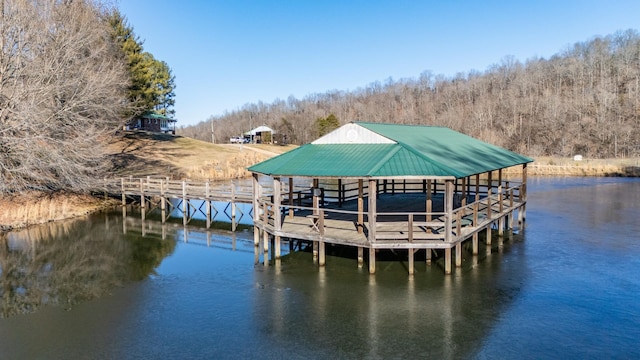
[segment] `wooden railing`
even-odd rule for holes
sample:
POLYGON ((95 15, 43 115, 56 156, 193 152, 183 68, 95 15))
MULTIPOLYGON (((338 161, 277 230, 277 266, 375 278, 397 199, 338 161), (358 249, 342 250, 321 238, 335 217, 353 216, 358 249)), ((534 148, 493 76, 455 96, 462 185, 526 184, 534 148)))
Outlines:
MULTIPOLYGON (((469 227, 487 226, 488 223, 505 215, 521 203, 522 185, 518 183, 511 187, 509 181, 497 187, 487 187, 486 194, 481 192, 463 199, 458 199, 459 206, 451 212, 451 216, 446 212, 382 212, 376 213, 375 230, 375 240, 386 241, 391 240, 400 242, 433 241, 455 241, 463 235, 463 229, 469 227), (447 221, 450 221, 451 234, 447 234, 447 221), (474 198, 474 202, 466 203, 474 198)), ((281 218, 287 215, 291 216, 300 211, 306 211, 317 219, 318 234, 324 235, 325 231, 324 224, 325 219, 340 219, 351 222, 355 222, 358 216, 358 212, 321 207, 317 208, 301 205, 301 201, 296 201, 292 204, 287 201, 288 192, 283 192, 283 201, 278 210, 275 206, 272 197, 268 196, 258 199, 258 205, 260 209, 259 225, 275 228, 275 211, 281 211, 281 218)), ((311 196, 305 191, 296 192, 296 200, 311 196)), ((368 226, 368 213, 364 212, 361 216, 363 226, 368 226)))
POLYGON ((162 196, 168 198, 181 198, 220 201, 230 201, 247 203, 251 203, 253 199, 253 189, 249 186, 240 186, 234 183, 225 183, 205 181, 183 180, 174 180, 148 177, 142 178, 125 177, 118 179, 111 179, 105 180, 105 186, 109 192, 125 195, 144 196, 162 196))

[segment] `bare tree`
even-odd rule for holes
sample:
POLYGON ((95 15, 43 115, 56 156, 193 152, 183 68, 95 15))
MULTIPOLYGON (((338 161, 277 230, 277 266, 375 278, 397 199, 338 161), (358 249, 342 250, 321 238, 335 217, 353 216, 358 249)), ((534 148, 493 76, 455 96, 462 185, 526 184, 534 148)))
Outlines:
POLYGON ((91 1, 19 0, 4 0, 2 4, 0 38, 2 45, 0 49, 0 193, 30 189, 53 191, 62 189, 84 192, 95 188, 94 178, 102 176, 106 168, 105 147, 110 135, 121 123, 119 116, 126 105, 125 89, 128 81, 122 58, 110 37, 110 30, 103 18, 105 11, 100 4, 91 1))

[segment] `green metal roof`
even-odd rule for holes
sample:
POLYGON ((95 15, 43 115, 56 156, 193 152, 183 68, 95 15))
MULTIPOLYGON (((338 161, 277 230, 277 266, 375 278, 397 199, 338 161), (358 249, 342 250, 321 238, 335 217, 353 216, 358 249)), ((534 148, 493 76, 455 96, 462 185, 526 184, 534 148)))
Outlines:
POLYGON ((248 171, 276 176, 357 177, 391 177, 414 176, 452 177, 459 178, 526 163, 532 162, 532 159, 476 139, 444 127, 403 125, 391 124, 356 122, 354 124, 395 142, 384 144, 341 143, 331 144, 308 144, 250 167, 248 171))
POLYGON ((176 120, 160 114, 153 112, 145 112, 141 117, 143 118, 154 119, 172 121, 176 121, 176 120))

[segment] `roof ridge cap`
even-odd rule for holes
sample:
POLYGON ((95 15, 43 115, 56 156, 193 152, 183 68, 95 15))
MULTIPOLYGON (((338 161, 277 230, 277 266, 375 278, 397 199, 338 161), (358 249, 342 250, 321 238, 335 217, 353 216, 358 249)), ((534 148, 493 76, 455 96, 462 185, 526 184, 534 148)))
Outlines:
MULTIPOLYGON (((399 146, 394 146, 391 151, 388 152, 385 156, 381 158, 378 162, 367 174, 368 176, 372 176, 392 157, 403 147, 399 146)), ((400 144, 396 142, 396 144, 387 144, 390 145, 396 145, 400 144)))

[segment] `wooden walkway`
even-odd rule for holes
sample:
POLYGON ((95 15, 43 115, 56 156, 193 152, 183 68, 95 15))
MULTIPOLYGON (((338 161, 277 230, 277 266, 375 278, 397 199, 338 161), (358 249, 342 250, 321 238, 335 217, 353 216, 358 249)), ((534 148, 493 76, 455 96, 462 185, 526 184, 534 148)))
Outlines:
POLYGON ((252 204, 253 200, 252 186, 240 186, 233 182, 221 182, 182 180, 171 180, 167 178, 137 178, 129 177, 105 181, 107 192, 122 197, 123 215, 126 215, 126 206, 129 200, 140 203, 143 220, 151 210, 159 209, 163 224, 175 208, 179 209, 183 215, 183 225, 187 225, 198 212, 205 217, 207 229, 211 226, 212 221, 216 214, 222 212, 227 214, 232 225, 232 230, 236 230, 239 209, 237 203, 252 204), (216 208, 216 201, 225 204, 224 210, 216 208), (177 206, 172 200, 178 201, 177 206))

